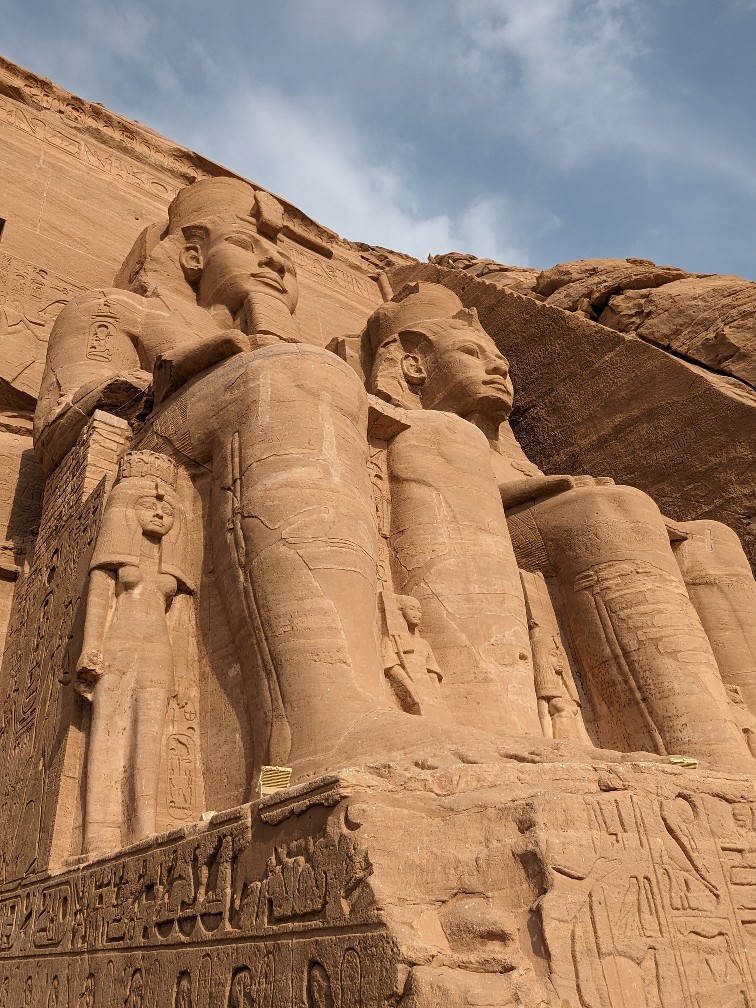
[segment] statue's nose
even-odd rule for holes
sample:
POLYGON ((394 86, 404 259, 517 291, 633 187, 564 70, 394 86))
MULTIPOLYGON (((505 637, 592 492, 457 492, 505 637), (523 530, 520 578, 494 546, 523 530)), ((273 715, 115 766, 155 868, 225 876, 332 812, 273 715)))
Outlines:
POLYGON ((509 377, 509 368, 508 361, 503 357, 497 357, 490 361, 486 369, 487 373, 494 375, 498 375, 504 378, 509 377))
POLYGON ((266 268, 276 273, 282 279, 286 276, 286 266, 282 258, 275 253, 271 251, 261 260, 261 265, 266 268))

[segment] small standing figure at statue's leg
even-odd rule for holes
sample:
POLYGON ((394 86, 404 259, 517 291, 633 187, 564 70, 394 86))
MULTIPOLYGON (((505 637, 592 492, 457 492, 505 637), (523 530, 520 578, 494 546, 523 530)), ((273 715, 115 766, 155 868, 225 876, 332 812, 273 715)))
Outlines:
POLYGON ((430 645, 420 634, 419 627, 422 617, 421 603, 413 596, 382 592, 382 601, 384 620, 383 658, 385 675, 391 690, 401 709, 412 714, 438 716, 442 703, 440 684, 443 677, 430 645))
POLYGON ((76 690, 90 701, 92 709, 86 769, 84 851, 112 850, 155 832, 163 730, 168 704, 174 685, 175 652, 169 625, 171 612, 191 590, 186 570, 186 520, 175 488, 176 469, 168 459, 150 452, 131 452, 122 459, 118 480, 109 497, 91 564, 82 654, 77 665, 76 690))

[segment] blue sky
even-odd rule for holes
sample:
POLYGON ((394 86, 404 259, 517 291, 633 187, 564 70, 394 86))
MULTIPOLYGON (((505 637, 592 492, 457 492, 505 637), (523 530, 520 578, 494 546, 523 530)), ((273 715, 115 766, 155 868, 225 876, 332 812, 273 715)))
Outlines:
POLYGON ((78 94, 143 123, 279 193, 346 237, 409 252, 419 257, 455 249, 541 269, 568 260, 597 256, 642 257, 700 272, 736 273, 756 280, 756 133, 753 120, 756 85, 756 0, 214 0, 65 0, 0 0, 0 53, 78 94))

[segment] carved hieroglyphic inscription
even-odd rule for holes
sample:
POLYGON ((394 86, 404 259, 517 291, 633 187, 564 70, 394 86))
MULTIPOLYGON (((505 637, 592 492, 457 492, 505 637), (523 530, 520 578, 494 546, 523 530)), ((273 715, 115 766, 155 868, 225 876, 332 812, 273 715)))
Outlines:
POLYGON ((205 832, 192 828, 187 836, 179 831, 169 835, 173 840, 158 846, 142 846, 125 855, 70 872, 52 881, 19 889, 0 899, 0 954, 15 956, 46 952, 100 951, 169 946, 298 932, 314 928, 354 926, 374 921, 367 882, 373 872, 367 855, 347 833, 330 829, 324 834, 275 847, 260 878, 250 878, 244 856, 252 837, 248 806, 224 817, 228 823, 205 832))
POLYGON ((392 958, 392 944, 381 930, 367 882, 372 870, 368 858, 343 828, 341 812, 335 812, 321 833, 273 847, 259 879, 247 879, 252 851, 252 823, 249 806, 221 817, 220 825, 171 834, 158 846, 142 846, 106 862, 99 862, 0 896, 0 978, 4 968, 9 977, 5 990, 22 1002, 26 975, 33 976, 32 997, 47 997, 54 988, 61 1008, 163 1004, 187 1008, 291 1004, 291 983, 306 989, 314 969, 323 989, 335 989, 345 1008, 379 1004, 361 997, 366 986, 376 993, 388 987, 392 958), (25 962, 21 971, 12 968, 9 960, 25 962), (63 983, 62 961, 72 973, 63 983))
POLYGON ((747 1007, 756 1004, 753 964, 749 956, 756 903, 756 840, 753 801, 736 792, 716 795, 692 791, 662 792, 657 800, 624 788, 620 781, 607 781, 605 794, 542 804, 538 814, 542 823, 549 821, 546 859, 554 881, 540 908, 559 994, 575 1005, 615 1008, 656 1008, 701 1008, 715 1004, 747 1007))
POLYGON ((42 830, 45 812, 54 817, 54 798, 49 798, 61 772, 67 721, 63 716, 60 678, 69 678, 75 659, 76 620, 88 564, 106 492, 105 482, 73 513, 54 541, 38 545, 32 569, 18 588, 4 656, 3 679, 8 688, 3 700, 0 777, 4 810, 0 838, 3 877, 18 878, 35 869, 38 857, 44 857, 52 841, 52 823, 42 830))
POLYGON ((291 244, 287 244, 286 249, 298 268, 312 274, 321 280, 325 279, 345 291, 370 298, 375 298, 375 285, 367 276, 363 276, 327 260, 321 255, 311 253, 291 244))
POLYGON ((44 268, 4 253, 0 257, 0 377, 25 396, 35 399, 40 383, 44 364, 46 344, 53 323, 59 312, 81 290, 79 286, 56 275, 44 268))
POLYGON ((157 197, 166 198, 171 194, 171 186, 138 163, 107 148, 102 148, 84 140, 76 130, 67 126, 55 126, 42 115, 0 96, 0 118, 21 131, 39 140, 48 148, 70 156, 79 164, 94 169, 99 173, 108 175, 117 181, 133 185, 157 197))
POLYGON ((101 106, 83 100, 28 72, 0 59, 0 82, 22 88, 32 107, 44 112, 53 112, 67 125, 73 127, 87 127, 92 131, 103 134, 105 138, 115 140, 125 148, 137 152, 142 159, 147 159, 160 169, 173 173, 184 179, 203 177, 207 174, 199 165, 189 164, 189 159, 170 149, 164 149, 144 131, 101 106))
POLYGON ((59 310, 78 293, 82 290, 81 286, 56 275, 49 270, 6 253, 0 254, 0 298, 4 306, 33 303, 38 316, 54 318, 59 310))

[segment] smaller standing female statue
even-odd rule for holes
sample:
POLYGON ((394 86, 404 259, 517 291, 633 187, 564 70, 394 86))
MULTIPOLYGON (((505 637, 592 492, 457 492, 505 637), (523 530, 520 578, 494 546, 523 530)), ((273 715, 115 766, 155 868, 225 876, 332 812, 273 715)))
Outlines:
POLYGON ((155 832, 163 734, 168 704, 174 688, 174 667, 186 642, 192 581, 188 573, 188 544, 185 514, 175 489, 176 468, 169 458, 150 452, 130 452, 122 458, 118 478, 109 496, 91 562, 82 654, 77 666, 76 688, 92 705, 86 772, 84 851, 113 850, 155 832))
POLYGON ((545 736, 559 740, 567 739, 586 743, 589 741, 582 722, 580 698, 555 640, 535 619, 529 618, 528 626, 533 656, 535 689, 538 702, 539 715, 545 736))
POLYGON ((384 620, 384 631, 382 647, 384 673, 390 688, 400 708, 407 713, 430 716, 436 719, 445 719, 440 686, 443 677, 429 643, 421 635, 418 629, 422 618, 422 608, 417 598, 407 595, 397 595, 384 591, 381 595, 384 620))

